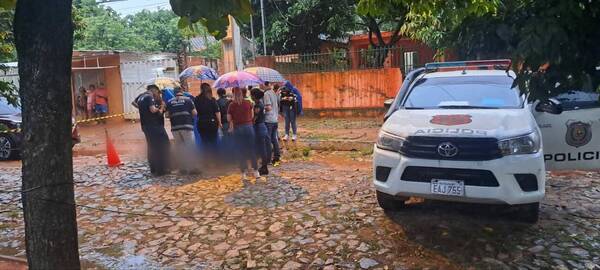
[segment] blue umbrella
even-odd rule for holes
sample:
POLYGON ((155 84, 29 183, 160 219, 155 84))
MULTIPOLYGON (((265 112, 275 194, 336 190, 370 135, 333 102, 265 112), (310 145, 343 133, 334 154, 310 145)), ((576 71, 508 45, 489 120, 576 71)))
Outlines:
POLYGON ((199 66, 192 66, 187 68, 179 74, 179 76, 180 80, 184 80, 191 77, 196 78, 200 80, 216 80, 219 76, 217 72, 212 68, 205 66, 201 65, 197 65, 199 66))

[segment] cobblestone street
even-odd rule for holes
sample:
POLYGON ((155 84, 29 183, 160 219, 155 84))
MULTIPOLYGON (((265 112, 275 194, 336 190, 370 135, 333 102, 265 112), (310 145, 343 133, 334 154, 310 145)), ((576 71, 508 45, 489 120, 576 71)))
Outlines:
MULTIPOLYGON (((287 154, 287 161, 275 168, 267 179, 244 188, 236 171, 222 172, 206 172, 199 178, 171 175, 158 178, 150 176, 145 163, 128 156, 123 157, 125 166, 107 170, 101 157, 76 157, 75 173, 80 249, 86 267, 101 269, 150 269, 154 268, 233 269, 529 269, 600 269, 600 173, 577 173, 553 174, 546 185, 547 195, 542 207, 540 222, 533 226, 512 221, 511 211, 507 208, 427 201, 413 199, 407 209, 400 212, 384 213, 377 205, 371 182, 370 154, 361 152, 320 152, 304 150, 298 155, 287 154)), ((20 168, 2 168, 0 179, 0 251, 7 255, 24 256, 24 230, 22 213, 18 205, 20 182, 20 168)))

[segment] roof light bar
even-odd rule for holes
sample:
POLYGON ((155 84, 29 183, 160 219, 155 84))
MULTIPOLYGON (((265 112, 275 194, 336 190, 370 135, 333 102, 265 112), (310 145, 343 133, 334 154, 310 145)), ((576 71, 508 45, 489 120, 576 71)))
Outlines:
POLYGON ((512 63, 510 59, 499 59, 497 60, 482 60, 462 61, 440 62, 427 63, 425 66, 426 72, 432 72, 437 71, 441 69, 452 69, 456 70, 463 69, 488 69, 509 70, 512 63))

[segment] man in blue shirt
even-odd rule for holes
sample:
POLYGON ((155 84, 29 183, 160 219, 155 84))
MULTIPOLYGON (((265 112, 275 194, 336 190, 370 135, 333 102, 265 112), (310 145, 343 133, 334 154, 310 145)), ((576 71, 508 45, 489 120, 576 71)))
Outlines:
POLYGON ((166 106, 171 125, 171 130, 174 138, 176 150, 179 158, 179 170, 181 174, 196 174, 196 159, 194 133, 194 122, 193 118, 198 114, 191 99, 185 96, 181 88, 174 88, 175 96, 167 102, 166 106))
POLYGON ((162 101, 159 88, 155 85, 149 85, 145 93, 138 97, 137 101, 140 117, 140 124, 146 138, 147 144, 148 160, 151 173, 158 176, 164 175, 168 173, 168 164, 169 148, 170 144, 168 136, 164 127, 164 119, 163 114, 165 111, 165 105, 162 101))

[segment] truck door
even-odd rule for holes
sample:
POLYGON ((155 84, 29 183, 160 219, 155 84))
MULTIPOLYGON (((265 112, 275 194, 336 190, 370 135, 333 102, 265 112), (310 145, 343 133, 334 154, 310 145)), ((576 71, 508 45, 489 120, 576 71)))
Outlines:
POLYGON ((579 91, 571 91, 571 92, 559 95, 555 99, 559 101, 562 108, 562 112, 557 114, 547 112, 540 108, 534 102, 533 114, 542 133, 543 147, 544 157, 547 170, 589 170, 600 169, 600 102, 598 93, 579 91))

